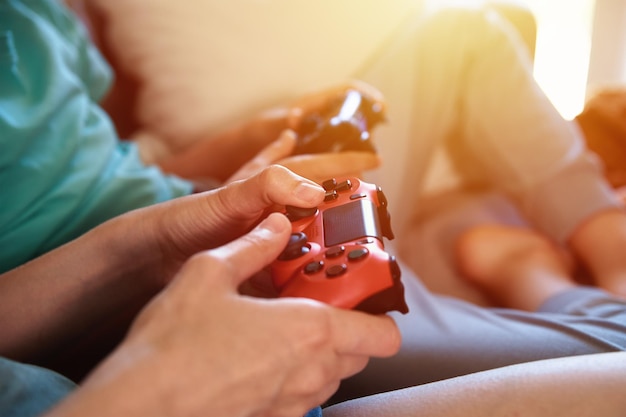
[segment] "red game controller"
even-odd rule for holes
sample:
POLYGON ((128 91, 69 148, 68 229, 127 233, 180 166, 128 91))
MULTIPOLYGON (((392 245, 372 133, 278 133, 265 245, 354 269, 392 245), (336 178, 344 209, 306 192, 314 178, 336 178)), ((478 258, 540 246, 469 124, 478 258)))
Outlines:
POLYGON ((404 298, 404 288, 400 280, 401 272, 395 257, 385 252, 382 238, 393 239, 386 198, 380 187, 352 178, 330 179, 322 184, 327 192, 324 203, 316 208, 300 208, 287 206, 286 213, 292 223, 293 232, 286 248, 270 268, 274 284, 281 297, 304 297, 318 300, 337 307, 359 310, 375 314, 381 314, 395 310, 405 314, 409 311, 404 298))

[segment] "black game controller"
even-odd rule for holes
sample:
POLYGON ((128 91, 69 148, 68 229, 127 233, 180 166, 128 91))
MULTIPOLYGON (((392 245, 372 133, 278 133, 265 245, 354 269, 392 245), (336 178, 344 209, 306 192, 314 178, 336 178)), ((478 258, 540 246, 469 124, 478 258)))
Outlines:
POLYGON ((404 287, 400 280, 401 272, 396 259, 384 250, 383 238, 393 239, 386 198, 380 187, 351 177, 326 181, 323 185, 327 192, 325 202, 317 208, 305 208, 287 207, 286 214, 292 222, 293 233, 285 250, 270 267, 273 283, 281 297, 303 297, 315 299, 338 307, 380 314, 395 310, 404 313, 409 312, 404 297, 404 287))
POLYGON ((363 95, 359 91, 351 89, 346 91, 344 96, 332 103, 325 111, 305 117, 297 130, 298 140, 294 154, 302 154, 347 151, 351 150, 360 151, 377 152, 371 140, 371 132, 374 127, 386 119, 383 105, 363 95))

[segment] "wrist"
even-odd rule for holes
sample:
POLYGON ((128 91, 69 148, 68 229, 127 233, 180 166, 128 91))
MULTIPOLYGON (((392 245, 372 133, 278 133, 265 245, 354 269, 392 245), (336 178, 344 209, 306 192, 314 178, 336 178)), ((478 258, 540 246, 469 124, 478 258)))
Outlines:
POLYGON ((107 246, 103 249, 107 255, 107 261, 108 273, 123 286, 128 286, 124 291, 138 295, 146 295, 150 296, 164 288, 165 283, 163 277, 163 258, 160 254, 160 249, 158 237, 155 233, 155 228, 152 224, 152 216, 142 210, 124 214, 113 219, 101 226, 102 230, 94 229, 95 233, 101 234, 100 240, 107 246))
POLYGON ((136 254, 126 253, 122 248, 135 246, 133 241, 122 242, 116 235, 122 228, 122 222, 112 220, 90 231, 78 238, 15 269, 3 274, 0 309, 4 322, 0 353, 27 361, 39 360, 48 356, 50 352, 63 352, 68 345, 84 339, 86 335, 91 334, 102 325, 108 323, 122 312, 143 302, 155 291, 155 285, 147 280, 136 280, 134 274, 142 268, 142 262, 136 254), (37 308, 23 309, 24 302, 37 308))

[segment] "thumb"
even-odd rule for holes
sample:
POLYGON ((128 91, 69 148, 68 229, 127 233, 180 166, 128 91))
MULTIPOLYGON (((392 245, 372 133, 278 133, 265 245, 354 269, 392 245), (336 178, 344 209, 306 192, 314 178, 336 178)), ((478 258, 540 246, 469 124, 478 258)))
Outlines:
POLYGON ((226 262, 234 286, 238 286, 253 275, 275 260, 285 248, 291 233, 291 222, 281 213, 272 213, 251 231, 245 235, 225 245, 210 251, 213 258, 226 262))
POLYGON ((258 172, 270 165, 292 154, 296 144, 296 133, 292 130, 284 130, 280 135, 278 139, 271 143, 262 150, 249 161, 239 168, 226 182, 227 183, 248 178, 258 172))

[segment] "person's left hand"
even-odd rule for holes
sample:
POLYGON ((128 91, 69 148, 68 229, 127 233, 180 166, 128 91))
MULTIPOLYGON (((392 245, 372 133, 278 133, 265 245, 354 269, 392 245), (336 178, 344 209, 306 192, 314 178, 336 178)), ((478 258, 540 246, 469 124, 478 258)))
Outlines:
MULTIPOLYGON (((73 344, 87 333, 119 316, 134 313, 135 308, 165 287, 188 259, 196 253, 221 246, 245 234, 272 210, 288 204, 303 207, 319 206, 324 197, 324 190, 314 183, 296 175, 283 167, 273 166, 244 181, 238 181, 213 191, 184 197, 132 211, 112 219, 92 229, 78 238, 1 276, 0 311, 3 325, 0 343, 0 354, 29 361, 38 360, 51 352, 65 351, 68 344, 73 344), (23 299, 36 304, 36 309, 22 309, 23 299)), ((111 323, 116 329, 121 323, 111 323)))
POLYGON ((131 265, 138 265, 136 276, 145 278, 160 286, 164 285, 188 258, 197 252, 220 246, 246 233, 269 212, 286 205, 313 207, 319 205, 324 197, 324 190, 313 182, 298 176, 283 167, 271 166, 244 180, 233 182, 219 189, 180 198, 125 214, 109 222, 108 229, 116 244, 109 243, 109 247, 114 246, 131 265))
POLYGON ((250 177, 268 166, 272 164, 279 164, 306 178, 319 183, 329 178, 349 176, 360 176, 362 172, 368 171, 376 168, 380 165, 381 161, 379 156, 370 152, 362 151, 350 151, 314 154, 291 155, 296 144, 296 134, 291 130, 285 130, 276 141, 270 144, 244 165, 228 179, 226 183, 250 177))
MULTIPOLYGON (((386 104, 382 93, 372 86, 362 81, 352 80, 339 85, 306 94, 287 104, 262 111, 248 120, 242 121, 211 135, 194 140, 192 145, 159 159, 158 164, 163 171, 188 179, 198 181, 209 178, 224 184, 236 179, 242 179, 272 163, 278 163, 307 178, 322 179, 365 171, 375 168, 380 164, 378 157, 361 152, 346 152, 340 155, 332 154, 304 155, 287 158, 296 146, 288 142, 296 139, 284 139, 287 131, 297 132, 308 118, 325 110, 333 103, 345 96, 347 91, 357 91, 370 102, 375 103, 384 111, 386 104)), ((156 142, 149 134, 144 132, 139 144, 144 140, 156 142)), ((140 148, 147 161, 153 158, 140 148)))
POLYGON ((286 127, 297 131, 305 119, 313 114, 318 114, 322 113, 335 101, 339 99, 343 99, 347 91, 356 91, 364 98, 380 107, 381 113, 385 114, 386 102, 382 92, 373 86, 361 80, 354 79, 341 84, 318 91, 305 94, 289 104, 287 108, 287 125, 286 127))

